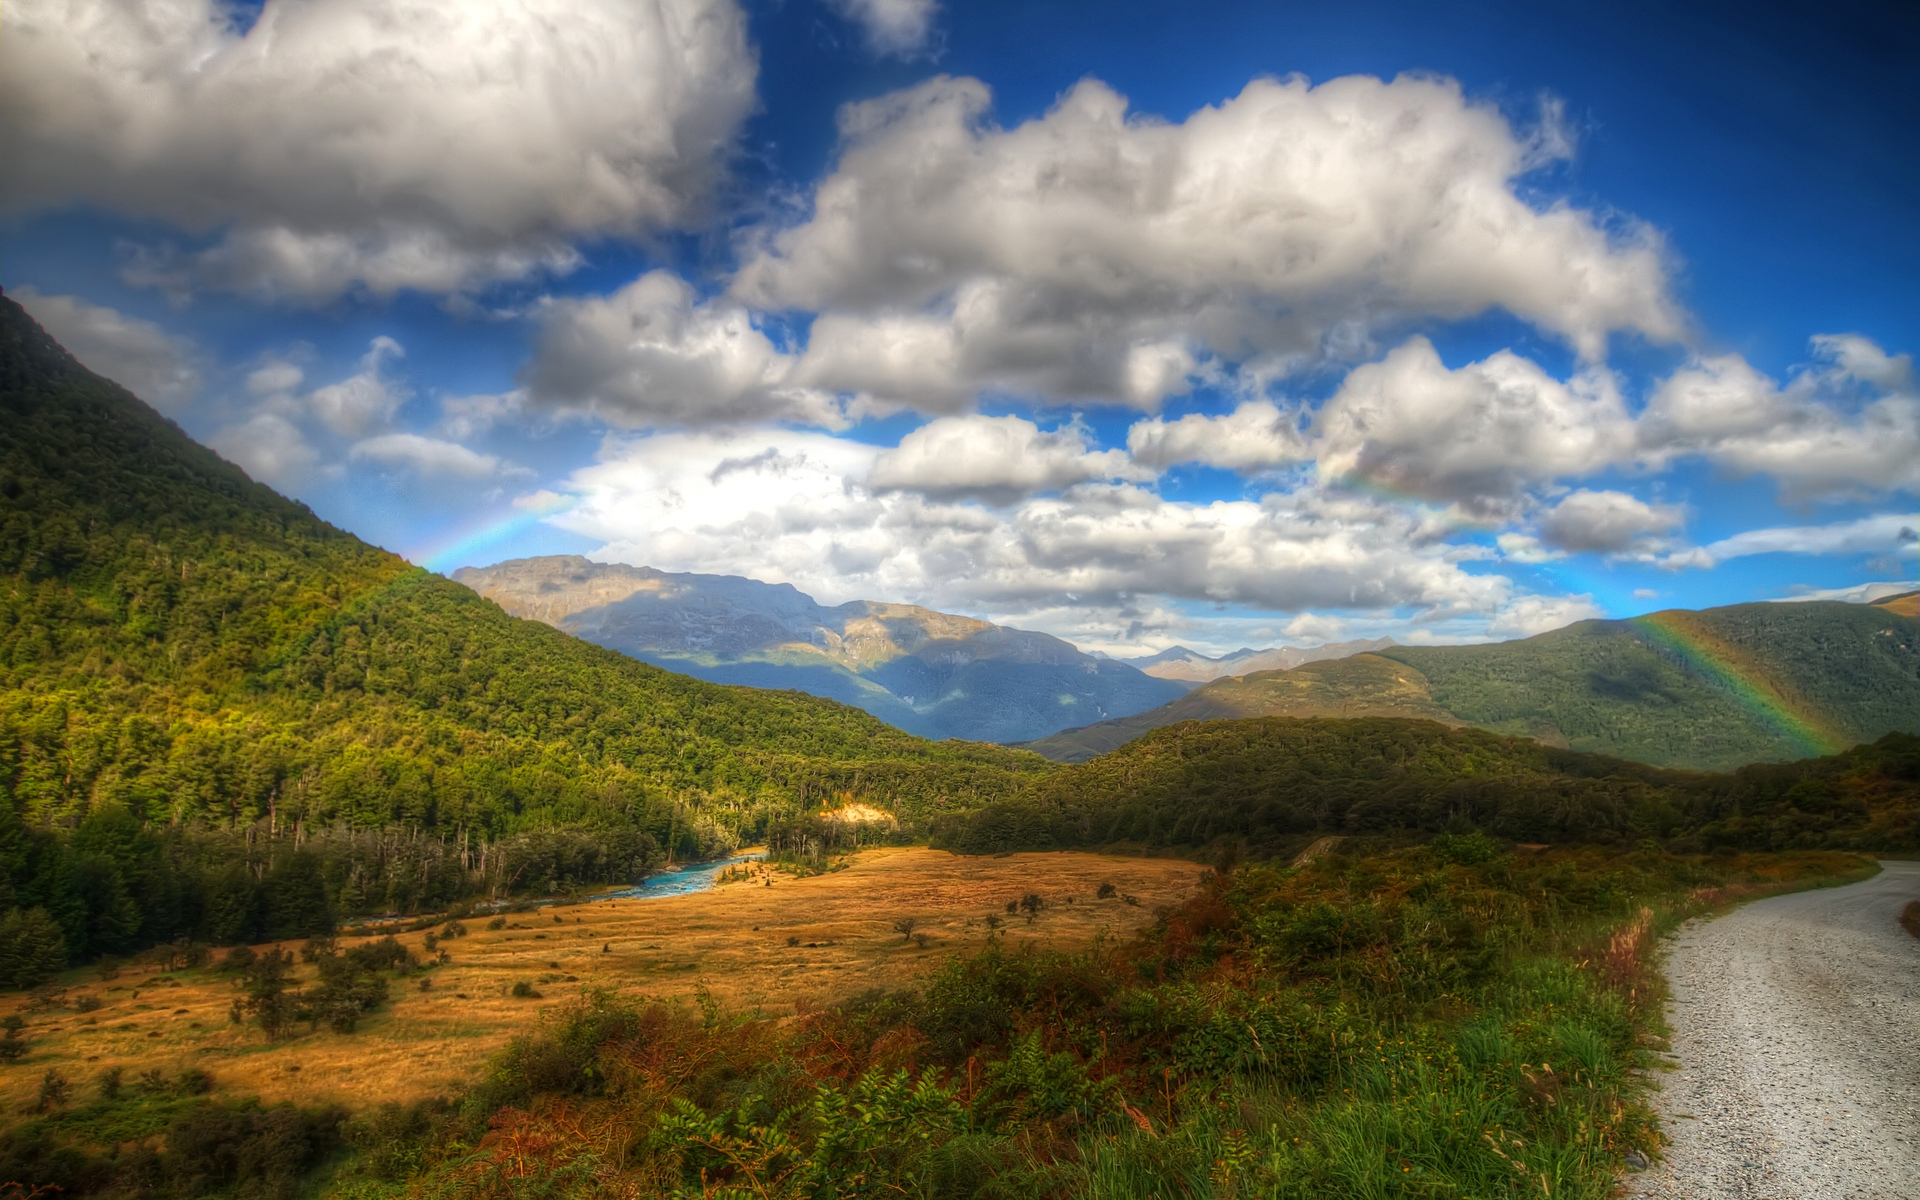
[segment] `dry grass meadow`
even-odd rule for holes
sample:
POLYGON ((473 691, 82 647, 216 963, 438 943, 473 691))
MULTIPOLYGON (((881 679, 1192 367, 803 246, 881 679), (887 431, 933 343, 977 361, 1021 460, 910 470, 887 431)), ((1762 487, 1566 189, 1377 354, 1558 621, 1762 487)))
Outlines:
MULTIPOLYGON (((351 1108, 459 1093, 497 1049, 585 988, 611 988, 637 995, 690 998, 703 986, 725 1005, 779 1016, 878 987, 910 987, 952 954, 982 949, 995 916, 1005 945, 1070 949, 1102 936, 1126 937, 1151 920, 1153 909, 1186 896, 1203 868, 1189 861, 1065 853, 973 858, 915 847, 866 850, 837 872, 800 879, 759 869, 703 893, 643 900, 609 900, 509 914, 505 929, 489 930, 486 916, 465 918, 468 936, 443 943, 453 961, 425 973, 426 991, 411 977, 394 979, 391 1001, 349 1034, 299 1032, 277 1043, 229 1021, 236 976, 212 968, 170 971, 126 966, 112 982, 80 969, 56 982, 69 988, 61 1006, 31 1012, 25 995, 0 999, 0 1017, 17 1013, 28 1021, 29 1054, 0 1069, 0 1103, 15 1112, 32 1099, 46 1070, 58 1069, 83 1090, 101 1070, 121 1066, 130 1082, 146 1070, 205 1069, 223 1094, 259 1094, 264 1100, 336 1101, 351 1108), (1033 923, 1004 909, 1031 891, 1047 902, 1033 923), (926 945, 897 933, 894 922, 911 917, 926 945), (1095 897, 1107 881, 1139 903, 1095 897), (520 981, 536 987, 541 998, 515 998, 510 991, 520 981), (81 996, 98 997, 102 1007, 82 1014, 74 1005, 81 996)), ((426 933, 399 935, 417 953, 426 933)))

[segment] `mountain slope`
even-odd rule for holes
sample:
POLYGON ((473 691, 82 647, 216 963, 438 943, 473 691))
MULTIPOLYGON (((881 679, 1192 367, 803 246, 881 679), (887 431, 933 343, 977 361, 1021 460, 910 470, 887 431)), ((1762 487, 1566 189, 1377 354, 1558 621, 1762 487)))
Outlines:
POLYGON ((1749 766, 1728 775, 1669 770, 1478 730, 1407 719, 1251 718, 1184 722, 1156 729, 1119 750, 1032 780, 1014 797, 938 820, 934 843, 966 854, 1086 846, 1202 847, 1223 841, 1243 843, 1256 854, 1290 853, 1320 834, 1420 833, 1481 828, 1501 837, 1528 842, 1603 842, 1654 837, 1697 851, 1714 847, 1908 849, 1920 844, 1920 738, 1896 732, 1836 756, 1749 766))
POLYGON ((793 588, 739 577, 674 573, 555 555, 459 570, 454 578, 516 615, 539 620, 603 646, 704 680, 766 688, 793 688, 860 707, 897 727, 926 737, 997 741, 1026 741, 1096 716, 1123 716, 1162 704, 1185 690, 1120 663, 1089 656, 1057 638, 912 606, 858 601, 827 608, 793 588))
POLYGON ((1390 638, 1378 638, 1326 644, 1313 647, 1273 647, 1263 650, 1244 648, 1217 658, 1209 658, 1180 645, 1147 657, 1120 660, 1157 677, 1195 685, 1226 677, 1241 676, 1264 671, 1287 670, 1310 663, 1345 658, 1358 654, 1386 649, 1394 644, 1390 638))
POLYGON ((1625 621, 1588 621, 1522 641, 1458 647, 1395 647, 1334 662, 1215 681, 1160 709, 1056 735, 1028 746, 1059 761, 1080 762, 1160 726, 1184 720, 1276 715, 1422 717, 1663 766, 1722 771, 1753 762, 1803 758, 1920 727, 1920 655, 1915 621, 1894 606, 1809 602, 1740 605, 1694 612, 1673 611, 1625 621))
POLYGON ((855 790, 911 809, 997 794, 1037 759, 988 746, 934 746, 832 701, 714 686, 647 666, 526 620, 324 523, 196 444, 125 390, 78 365, 12 301, 0 296, 0 801, 31 826, 69 823, 103 807, 123 807, 150 821, 330 821, 503 831, 562 819, 657 823, 663 843, 683 809, 740 830, 829 790, 855 790))

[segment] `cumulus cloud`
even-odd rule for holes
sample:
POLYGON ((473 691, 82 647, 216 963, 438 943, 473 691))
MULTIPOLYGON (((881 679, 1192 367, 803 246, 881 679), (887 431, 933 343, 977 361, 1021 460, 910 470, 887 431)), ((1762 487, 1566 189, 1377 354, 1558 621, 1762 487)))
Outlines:
POLYGON ((540 311, 536 352, 522 375, 529 397, 543 405, 590 412, 617 427, 693 426, 784 419, 835 427, 847 422, 836 398, 795 383, 796 358, 774 343, 745 308, 724 299, 701 303, 689 285, 670 272, 655 270, 607 297, 549 300, 540 311))
POLYGON ((198 393, 202 384, 197 352, 190 340, 168 334, 157 324, 69 295, 45 295, 28 285, 9 292, 43 328, 89 369, 115 381, 162 412, 179 413, 198 393))
POLYGON ((996 389, 1048 400, 1100 399, 1151 409, 1217 365, 1324 353, 1331 341, 1365 345, 1370 330, 1413 318, 1457 318, 1501 307, 1599 357, 1616 329, 1668 340, 1682 332, 1656 236, 1638 225, 1610 230, 1591 214, 1565 205, 1535 208, 1515 192, 1518 179, 1565 148, 1553 129, 1523 137, 1493 108, 1468 102, 1454 82, 1429 78, 1252 81, 1237 97, 1173 123, 1128 114, 1126 100, 1098 81, 1082 81, 1043 116, 1008 130, 990 123, 988 89, 974 79, 943 78, 843 110, 841 160, 815 190, 809 219, 763 239, 735 278, 732 295, 755 308, 816 312, 810 383, 829 391, 867 391, 923 411, 952 411, 954 394, 996 389))
POLYGON ((145 264, 156 279, 171 274, 319 301, 358 285, 384 294, 402 288, 449 291, 573 264, 576 236, 637 236, 688 222, 719 176, 740 123, 752 107, 755 60, 734 0, 329 0, 269 0, 244 33, 220 0, 135 5, 117 0, 16 0, 0 14, 0 209, 19 213, 78 202, 224 236, 207 254, 145 264))
POLYGON ((1372 500, 1306 491, 1256 500, 1183 505, 1126 483, 1088 482, 995 509, 866 484, 889 451, 822 434, 779 429, 732 429, 660 434, 611 440, 596 465, 577 471, 559 490, 576 499, 553 523, 604 543, 603 557, 675 570, 717 571, 793 584, 823 599, 886 598, 1002 614, 1072 607, 1116 612, 1147 596, 1277 608, 1414 608, 1437 614, 1496 613, 1515 596, 1510 580, 1462 569, 1467 552, 1445 543, 1417 514, 1372 500))
POLYGON ((1355 475, 1404 494, 1492 509, 1511 501, 1525 486, 1594 472, 1632 455, 1635 443, 1634 425, 1608 372, 1589 369, 1563 384, 1533 362, 1505 350, 1454 371, 1446 367, 1429 341, 1416 336, 1377 362, 1356 367, 1314 418, 1314 450, 1321 471, 1328 479, 1355 475))
POLYGON ((1629 494, 1611 490, 1596 491, 1581 489, 1566 496, 1540 518, 1540 527, 1548 543, 1568 551, 1617 554, 1637 547, 1647 549, 1650 541, 1668 533, 1684 521, 1683 513, 1671 506, 1650 504, 1629 494))
POLYGON ((1675 372, 1656 390, 1639 425, 1643 454, 1656 463, 1695 453, 1739 474, 1767 474, 1779 481, 1787 498, 1799 500, 1849 496, 1895 490, 1920 491, 1920 401, 1908 355, 1889 356, 1865 337, 1842 335, 1813 338, 1817 361, 1780 386, 1737 355, 1703 357, 1675 372))
POLYGON ((1231 413, 1218 416, 1191 413, 1171 422, 1156 417, 1135 423, 1128 431, 1128 451, 1142 464, 1163 468, 1192 462, 1246 473, 1311 458, 1311 453, 1299 431, 1297 414, 1283 410, 1269 400, 1241 402, 1231 413))
POLYGON ((1590 593, 1558 597, 1531 595, 1518 597, 1497 612, 1486 628, 1487 636, 1496 639, 1525 638, 1558 629, 1582 620, 1604 618, 1607 614, 1593 602, 1590 593))
POLYGON ((830 7, 861 28, 868 48, 878 55, 905 59, 914 57, 927 50, 933 31, 933 20, 940 8, 936 0, 829 0, 830 7))
POLYGON ((391 433, 363 440, 352 447, 349 458, 411 469, 423 475, 450 475, 472 479, 485 478, 500 473, 511 475, 531 474, 523 468, 502 468, 502 462, 497 456, 479 453, 457 443, 410 433, 391 433))
POLYGON ((1711 568, 1735 558, 1774 553, 1813 555, 1849 555, 1884 554, 1905 557, 1920 553, 1920 518, 1911 513, 1884 513, 1826 525, 1766 528, 1746 531, 1704 546, 1672 554, 1662 560, 1666 566, 1711 568))
POLYGON ((907 434, 896 447, 877 458, 867 480, 877 490, 913 490, 937 497, 969 497, 997 503, 1094 480, 1151 478, 1124 452, 1091 450, 1084 430, 1072 425, 1044 432, 1032 422, 1016 416, 971 416, 939 418, 907 434))
POLYGON ((305 398, 305 404, 319 420, 336 433, 353 436, 390 422, 411 393, 406 388, 386 376, 382 370, 390 360, 405 356, 404 348, 392 338, 380 336, 373 339, 360 364, 360 371, 344 380, 316 389, 305 398))
POLYGON ((318 454, 299 427, 280 413, 261 412, 240 423, 220 430, 209 439, 209 444, 224 457, 239 466, 255 479, 284 489, 299 483, 317 461, 318 454))

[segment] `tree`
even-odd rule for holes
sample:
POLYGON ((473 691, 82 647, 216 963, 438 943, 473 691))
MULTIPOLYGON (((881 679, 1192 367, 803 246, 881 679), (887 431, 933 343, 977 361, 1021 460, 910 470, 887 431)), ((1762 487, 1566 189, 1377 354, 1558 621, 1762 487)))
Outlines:
POLYGON ((257 955, 247 969, 241 1006, 243 1011, 256 1019, 271 1041, 276 1039, 292 1024, 298 1005, 298 997, 290 977, 294 960, 290 953, 277 947, 257 955))
POLYGON ((44 909, 37 907, 24 910, 14 909, 0 923, 0 986, 30 988, 64 970, 68 960, 66 943, 61 928, 44 909))

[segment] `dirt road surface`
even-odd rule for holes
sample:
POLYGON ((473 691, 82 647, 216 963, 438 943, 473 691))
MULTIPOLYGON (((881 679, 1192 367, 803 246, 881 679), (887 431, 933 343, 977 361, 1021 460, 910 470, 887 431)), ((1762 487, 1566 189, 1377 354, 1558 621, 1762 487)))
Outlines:
POLYGON ((1621 1180, 1620 1196, 1643 1200, 1907 1200, 1920 1196, 1920 943, 1896 924, 1901 905, 1920 896, 1920 862, 1885 862, 1878 877, 1847 887, 1804 892, 1755 902, 1715 920, 1691 922, 1674 938, 1665 970, 1671 985, 1672 1071, 1661 1074, 1657 1104, 1671 1142, 1662 1163, 1621 1180))

